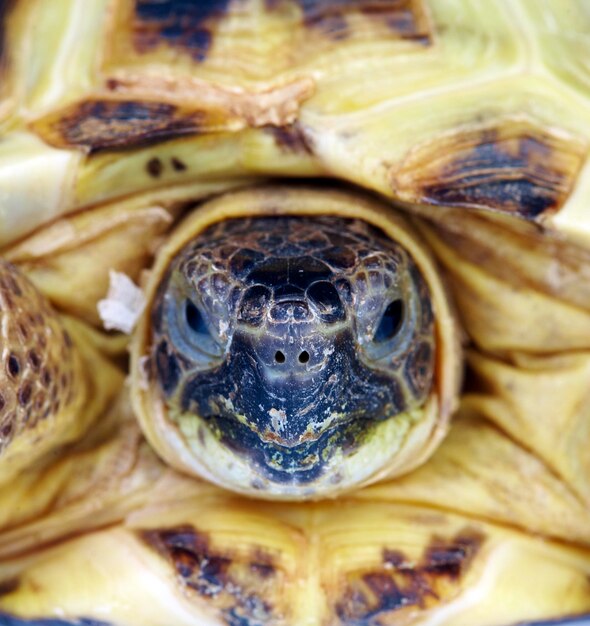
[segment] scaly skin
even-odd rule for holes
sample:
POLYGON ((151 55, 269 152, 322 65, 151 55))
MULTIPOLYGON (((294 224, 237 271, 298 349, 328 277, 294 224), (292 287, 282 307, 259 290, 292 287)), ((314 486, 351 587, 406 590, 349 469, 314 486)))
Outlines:
MULTIPOLYGON (((218 483, 244 491, 251 485, 229 475, 222 465, 211 459, 215 438, 228 450, 232 465, 243 459, 253 471, 251 481, 257 492, 319 498, 326 490, 348 489, 364 475, 350 475, 349 456, 363 457, 373 437, 385 437, 381 423, 406 421, 422 409, 432 389, 436 354, 432 307, 427 285, 413 262, 403 250, 360 221, 331 218, 274 218, 226 221, 203 232, 178 253, 164 278, 152 307, 153 340, 150 368, 166 400, 167 412, 189 441, 193 452, 214 472, 218 483)), ((373 459, 365 458, 369 472, 373 459)))
POLYGON ((79 440, 117 394, 121 383, 121 375, 92 345, 77 321, 62 318, 53 310, 48 301, 15 266, 0 260, 0 340, 2 364, 0 371, 0 484, 5 485, 27 468, 43 461, 46 456, 57 448, 79 440), (102 369, 92 376, 87 370, 92 362, 102 369))

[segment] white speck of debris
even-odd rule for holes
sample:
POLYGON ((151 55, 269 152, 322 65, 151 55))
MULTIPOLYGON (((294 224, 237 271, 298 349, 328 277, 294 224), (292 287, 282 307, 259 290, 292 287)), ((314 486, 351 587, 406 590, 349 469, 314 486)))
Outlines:
POLYGON ((286 413, 283 409, 279 410, 272 408, 267 412, 271 418, 271 425, 275 433, 280 433, 283 429, 285 425, 286 413))
POLYGON ((145 298, 142 291, 126 274, 112 270, 108 273, 110 282, 106 298, 99 301, 97 307, 99 315, 106 330, 117 330, 130 335, 145 306, 145 298))
POLYGON ((226 336, 227 332, 229 328, 229 323, 225 321, 220 321, 219 324, 219 332, 221 336, 226 336))

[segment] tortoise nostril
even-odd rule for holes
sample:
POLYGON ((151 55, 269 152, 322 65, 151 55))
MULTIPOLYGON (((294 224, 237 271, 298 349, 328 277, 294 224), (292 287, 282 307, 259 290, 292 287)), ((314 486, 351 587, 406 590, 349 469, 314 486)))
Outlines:
POLYGON ((275 361, 280 364, 285 362, 285 356, 283 352, 279 351, 278 350, 275 354, 275 361))
POLYGON ((310 357, 309 353, 306 351, 304 351, 300 353, 299 358, 299 362, 303 364, 307 363, 309 361, 310 357))

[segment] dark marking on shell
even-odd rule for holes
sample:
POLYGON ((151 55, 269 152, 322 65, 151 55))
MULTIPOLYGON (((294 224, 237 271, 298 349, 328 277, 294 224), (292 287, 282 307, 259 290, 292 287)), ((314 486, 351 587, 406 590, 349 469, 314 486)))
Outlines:
POLYGON ((11 578, 0 582, 0 597, 12 594, 14 592, 20 587, 20 579, 16 577, 15 578, 11 578))
POLYGON ((187 166, 183 161, 176 157, 172 157, 171 160, 171 164, 173 169, 178 172, 186 171, 187 170, 187 166))
POLYGON ((384 614, 390 614, 409 606, 426 609, 444 600, 445 596, 453 593, 455 586, 468 569, 486 538, 480 531, 468 528, 449 540, 435 535, 425 550, 422 558, 416 566, 400 550, 384 549, 382 559, 383 567, 375 570, 355 573, 348 576, 348 583, 344 596, 336 603, 335 610, 343 624, 358 626, 378 626, 384 614))
POLYGON ((6 34, 7 30, 6 23, 10 12, 14 3, 14 0, 0 0, 0 72, 6 64, 5 52, 6 44, 6 34))
POLYGON ((161 176, 163 169, 163 163, 159 158, 155 157, 149 160, 146 165, 146 170, 149 175, 153 178, 158 178, 161 176))
POLYGON ((218 607, 226 622, 231 625, 262 626, 276 617, 268 601, 262 599, 265 589, 265 582, 272 584, 271 580, 276 570, 269 555, 256 549, 249 560, 244 561, 244 557, 229 552, 221 553, 212 547, 208 534, 199 531, 192 526, 187 525, 173 528, 139 531, 140 538, 159 553, 173 566, 182 585, 194 591, 218 607))
POLYGON ((186 52, 196 61, 203 61, 206 57, 212 42, 212 30, 217 20, 227 12, 229 0, 210 0, 204 1, 184 0, 135 0, 135 6, 133 26, 133 41, 138 52, 149 52, 163 44, 172 48, 177 51, 186 52))
POLYGON ((263 131, 273 136, 276 144, 283 152, 304 155, 313 155, 313 147, 310 140, 303 131, 300 124, 296 122, 292 124, 281 126, 277 126, 271 125, 265 126, 263 131))
POLYGON ((263 579, 267 579, 275 575, 276 569, 269 555, 259 551, 254 556, 254 560, 250 562, 250 569, 255 575, 263 579))
MULTIPOLYGON (((431 35, 422 0, 297 0, 303 11, 304 26, 319 30, 332 40, 338 41, 354 35, 352 17, 356 14, 371 18, 376 22, 386 26, 391 37, 413 40, 426 44, 430 43, 431 35)), ((276 4, 276 0, 270 0, 270 5, 276 4)))
POLYGON ((153 101, 90 99, 69 106, 33 123, 32 128, 37 132, 50 144, 59 148, 81 148, 91 153, 124 149, 134 149, 188 135, 193 135, 210 129, 208 112, 203 111, 185 110, 171 104, 153 101))
POLYGON ((394 176, 392 183, 393 189, 402 199, 423 204, 494 210, 516 215, 534 221, 559 210, 571 192, 584 158, 585 149, 579 144, 529 126, 518 125, 458 133, 451 138, 433 142, 417 150, 394 176))
POLYGON ((406 557, 401 551, 389 549, 385 548, 383 552, 382 558, 383 562, 386 566, 399 567, 406 563, 406 557))
POLYGON ((479 550, 484 540, 482 533, 468 528, 456 535, 451 541, 439 536, 434 536, 425 553, 422 564, 423 571, 440 576, 447 576, 451 578, 457 578, 461 576, 470 564, 473 558, 479 550))

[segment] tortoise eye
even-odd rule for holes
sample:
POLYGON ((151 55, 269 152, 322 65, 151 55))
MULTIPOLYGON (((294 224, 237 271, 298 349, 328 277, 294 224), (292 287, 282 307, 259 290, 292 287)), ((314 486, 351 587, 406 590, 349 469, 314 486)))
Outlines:
POLYGON ((188 326, 195 334, 199 335, 210 336, 210 333, 201 313, 195 304, 190 300, 185 300, 185 319, 188 326))
POLYGON ((210 326, 205 319, 205 314, 201 308, 190 299, 186 299, 181 307, 177 318, 181 330, 180 335, 176 338, 178 343, 184 345, 184 348, 191 357, 196 361, 201 361, 203 356, 212 357, 219 357, 223 354, 223 349, 218 339, 213 334, 210 326))
POLYGON ((403 324, 405 315, 405 308, 403 300, 397 299, 389 303, 385 310, 377 327, 373 337, 373 343, 381 344, 394 338, 400 330, 403 324))
POLYGON ((161 328, 167 339, 174 347, 176 351, 184 356, 187 361, 192 361, 196 367, 208 367, 223 356, 225 349, 224 344, 207 318, 207 311, 197 303, 183 295, 181 296, 173 287, 164 296, 164 301, 161 311, 162 319, 158 319, 160 308, 156 306, 154 310, 156 314, 154 321, 155 327, 161 328))

